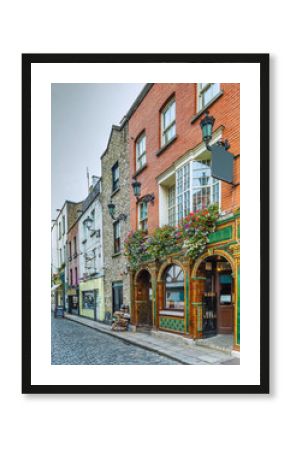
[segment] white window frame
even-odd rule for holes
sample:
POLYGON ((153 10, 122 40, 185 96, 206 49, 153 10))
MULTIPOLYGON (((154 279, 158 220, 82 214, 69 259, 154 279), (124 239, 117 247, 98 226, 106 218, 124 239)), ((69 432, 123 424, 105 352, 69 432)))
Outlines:
POLYGON ((140 170, 145 166, 147 162, 146 147, 146 134, 144 131, 139 137, 136 142, 136 171, 140 170), (143 141, 144 143, 144 148, 143 152, 139 154, 140 145, 143 141), (146 161, 142 162, 144 156, 145 156, 145 160, 146 161))
POLYGON ((210 102, 220 91, 220 83, 206 83, 205 86, 202 86, 203 83, 198 83, 197 86, 197 111, 199 111, 206 107, 210 102), (216 94, 212 96, 208 102, 203 104, 203 96, 214 84, 218 85, 218 90, 216 94))
POLYGON ((138 206, 138 229, 145 231, 148 231, 148 202, 141 201, 138 206), (146 211, 147 213, 145 218, 144 216, 141 220, 141 211, 142 205, 146 205, 146 211), (146 221, 146 225, 144 228, 144 224, 146 221))
POLYGON ((175 97, 172 97, 167 103, 161 112, 161 146, 167 145, 168 143, 176 137, 176 101, 175 97), (165 115, 168 110, 174 103, 175 105, 175 116, 174 118, 166 128, 164 128, 164 119, 165 115), (174 136, 170 139, 166 141, 166 134, 174 125, 175 127, 175 132, 174 136))
MULTIPOLYGON (((210 188, 210 203, 206 207, 214 203, 213 200, 213 187, 218 184, 218 205, 220 210, 220 201, 221 197, 220 193, 221 191, 221 185, 220 180, 216 180, 216 181, 206 185, 202 186, 200 186, 201 190, 203 188, 210 188)), ((191 195, 191 211, 195 212, 194 211, 193 206, 193 196, 195 190, 196 192, 197 188, 197 187, 193 185, 193 183, 194 173, 198 170, 194 169, 194 162, 199 161, 212 161, 208 159, 196 158, 191 161, 191 178, 192 182, 191 195)), ((210 177, 213 181, 212 173, 210 177)), ((209 167, 210 167, 211 170, 211 164, 209 167)))
POLYGON ((169 187, 167 191, 168 197, 168 224, 171 226, 176 226, 176 184, 173 184, 173 185, 169 187), (173 197, 173 202, 172 204, 170 203, 171 199, 170 197, 173 197), (170 218, 172 217, 175 219, 171 222, 170 218), (172 196, 172 192, 174 191, 174 193, 172 196))

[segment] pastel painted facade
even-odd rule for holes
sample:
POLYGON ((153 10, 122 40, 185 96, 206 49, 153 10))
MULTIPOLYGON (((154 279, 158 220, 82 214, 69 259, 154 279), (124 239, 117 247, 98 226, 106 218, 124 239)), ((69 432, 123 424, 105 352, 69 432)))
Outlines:
POLYGON ((79 266, 79 314, 92 319, 103 321, 105 316, 103 280, 104 272, 103 268, 102 227, 102 209, 100 200, 101 188, 101 182, 99 178, 94 177, 94 182, 90 189, 90 193, 83 203, 83 209, 82 214, 78 221, 78 231, 80 251, 79 266))

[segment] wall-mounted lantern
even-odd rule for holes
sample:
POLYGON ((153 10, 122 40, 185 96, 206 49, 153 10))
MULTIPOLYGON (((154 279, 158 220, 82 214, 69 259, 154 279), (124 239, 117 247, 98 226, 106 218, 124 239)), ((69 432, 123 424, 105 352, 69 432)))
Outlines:
POLYGON ((212 137, 213 126, 216 119, 212 116, 209 116, 209 111, 206 111, 206 115, 200 122, 202 132, 202 136, 203 140, 206 144, 206 148, 212 153, 211 163, 212 177, 223 181, 230 184, 233 184, 233 162, 234 156, 227 151, 230 147, 230 143, 226 140, 224 141, 220 140, 212 145, 208 145, 212 137))
POLYGON ((141 183, 136 180, 136 178, 134 178, 132 183, 131 185, 133 189, 134 196, 135 196, 138 203, 139 201, 146 202, 151 202, 153 205, 155 197, 154 194, 155 193, 146 194, 145 196, 141 197, 141 183))
POLYGON ((211 140, 212 136, 213 124, 214 126, 215 119, 213 116, 209 116, 209 111, 206 111, 206 116, 201 120, 200 124, 202 131, 202 135, 203 141, 207 143, 211 140))
POLYGON ((112 199, 109 204, 108 202, 108 207, 109 213, 112 219, 115 220, 122 220, 126 221, 127 219, 127 215, 123 213, 120 213, 116 218, 115 215, 115 210, 116 208, 114 203, 113 205, 112 199))
POLYGON ((84 221, 85 222, 83 222, 85 226, 86 226, 89 231, 94 231, 92 230, 93 222, 94 222, 92 218, 88 216, 84 221))

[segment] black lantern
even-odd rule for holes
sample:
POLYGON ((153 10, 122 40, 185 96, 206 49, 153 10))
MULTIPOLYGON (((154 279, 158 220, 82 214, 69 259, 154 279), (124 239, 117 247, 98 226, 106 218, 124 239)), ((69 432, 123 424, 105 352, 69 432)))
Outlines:
POLYGON ((109 213, 112 218, 113 218, 115 211, 115 206, 112 202, 111 200, 110 203, 106 206, 108 206, 109 213))
POLYGON ((207 110, 206 112, 206 116, 201 120, 200 124, 202 131, 202 135, 203 141, 208 142, 211 140, 212 136, 213 124, 214 126, 215 119, 213 116, 209 116, 209 112, 207 110))
POLYGON ((93 219, 88 216, 84 221, 84 225, 86 226, 88 230, 91 230, 93 223, 93 219))
POLYGON ((116 209, 115 205, 111 200, 109 204, 107 205, 108 207, 109 213, 112 219, 116 221, 117 220, 121 220, 126 221, 127 219, 127 215, 123 213, 120 213, 116 218, 115 213, 115 209, 116 209))
POLYGON ((134 195, 136 198, 140 197, 141 191, 141 183, 139 182, 135 179, 134 180, 132 183, 132 184, 134 195))

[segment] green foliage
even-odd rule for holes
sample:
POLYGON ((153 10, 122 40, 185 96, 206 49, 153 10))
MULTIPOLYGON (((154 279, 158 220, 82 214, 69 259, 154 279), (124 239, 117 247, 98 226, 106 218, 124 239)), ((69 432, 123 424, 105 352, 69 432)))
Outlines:
POLYGON ((194 259, 205 250, 208 240, 208 235, 215 230, 216 222, 218 218, 218 205, 212 205, 207 208, 188 215, 177 228, 168 225, 155 229, 152 235, 148 235, 144 232, 139 230, 135 232, 130 232, 125 242, 125 253, 129 260, 130 266, 136 269, 144 259, 151 259, 156 260, 184 249, 186 254, 194 259))

